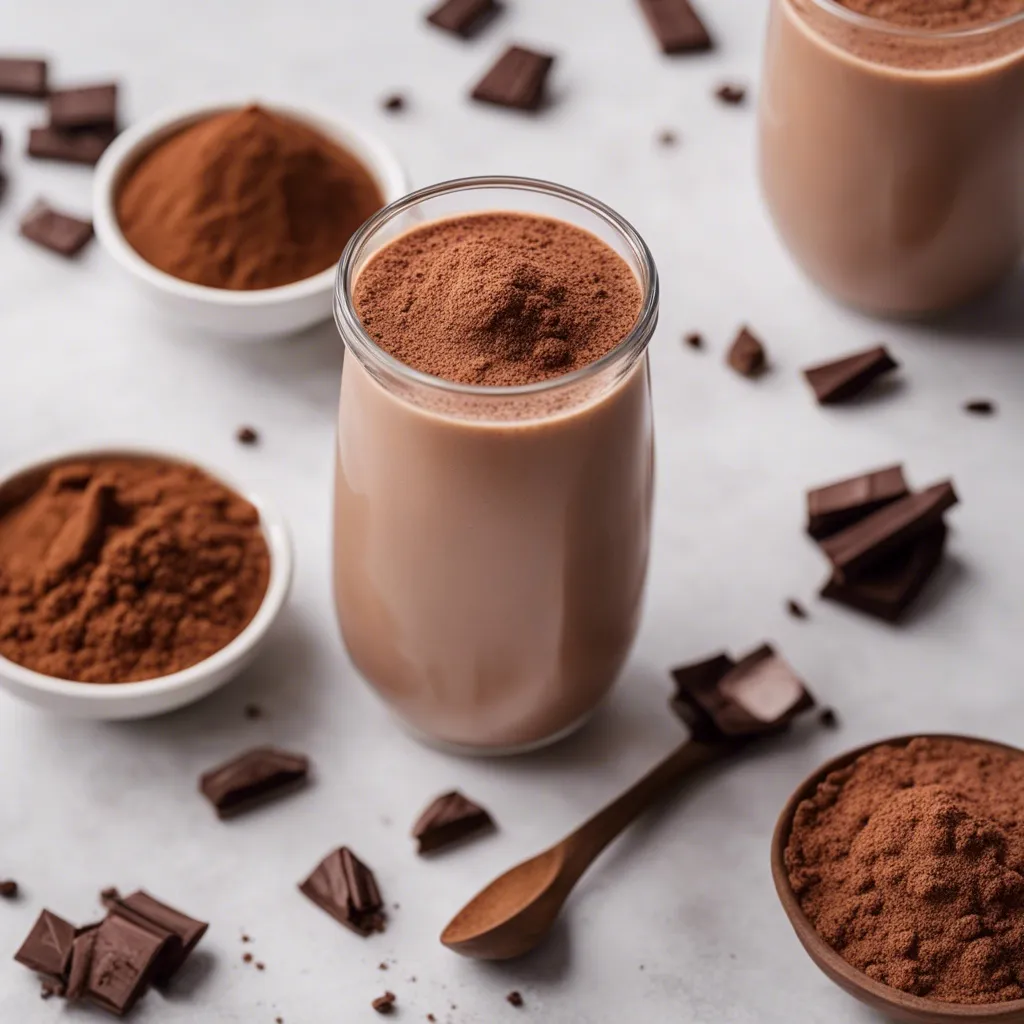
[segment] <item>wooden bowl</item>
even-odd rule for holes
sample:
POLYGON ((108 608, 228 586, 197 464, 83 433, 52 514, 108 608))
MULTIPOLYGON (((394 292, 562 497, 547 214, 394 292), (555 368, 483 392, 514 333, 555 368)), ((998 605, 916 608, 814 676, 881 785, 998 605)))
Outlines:
MULTIPOLYGON (((790 884, 784 858, 797 808, 802 801, 812 796, 821 781, 831 772, 844 768, 868 751, 880 745, 906 746, 916 735, 881 740, 848 752, 827 762, 806 779, 796 790, 781 813, 773 836, 771 855, 773 880, 779 897, 799 940, 815 964, 834 982, 857 999, 894 1020, 916 1024, 964 1024, 968 1021, 992 1024, 1024 1024, 1024 999, 992 1004, 972 1005, 950 1003, 915 996, 875 981, 848 963, 819 935, 805 915, 790 884)), ((961 740, 1024 756, 1024 751, 1008 745, 966 736, 928 733, 925 738, 961 740)))

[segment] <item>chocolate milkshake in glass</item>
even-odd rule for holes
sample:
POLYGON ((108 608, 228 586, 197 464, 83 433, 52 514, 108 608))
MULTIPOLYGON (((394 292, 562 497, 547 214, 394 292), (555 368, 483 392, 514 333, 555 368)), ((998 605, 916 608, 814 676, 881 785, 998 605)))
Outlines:
POLYGON ((479 178, 446 183, 414 193, 377 214, 354 237, 341 261, 334 313, 346 347, 341 389, 335 501, 334 580, 339 623, 353 662, 405 724, 424 739, 466 752, 514 752, 552 741, 583 722, 614 684, 635 636, 647 567, 653 479, 653 436, 646 350, 658 318, 658 284, 651 253, 636 231, 612 210, 584 195, 550 183, 514 178, 479 178))
POLYGON ((846 303, 881 314, 922 315, 940 311, 974 297, 996 284, 1017 265, 1024 247, 1024 0, 772 0, 760 111, 760 167, 764 195, 782 239, 809 276, 846 303))

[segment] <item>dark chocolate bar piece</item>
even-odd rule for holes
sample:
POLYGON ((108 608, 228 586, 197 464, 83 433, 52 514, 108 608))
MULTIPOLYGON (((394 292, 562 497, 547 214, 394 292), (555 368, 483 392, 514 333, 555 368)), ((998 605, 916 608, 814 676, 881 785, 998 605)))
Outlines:
POLYGON ((445 0, 427 14, 426 20, 435 26, 466 39, 478 34, 501 10, 501 5, 495 0, 445 0))
POLYGON ((767 354, 764 345, 753 333, 749 328, 743 327, 733 342, 727 354, 727 364, 743 376, 754 377, 759 375, 765 370, 767 363, 767 354))
POLYGON ((117 98, 118 88, 115 82, 51 91, 49 99, 50 126, 61 129, 102 128, 113 129, 117 121, 117 98))
POLYGON ((96 164, 106 149, 117 135, 114 129, 86 129, 71 131, 65 131, 49 126, 30 128, 27 154, 31 157, 92 166, 96 164))
POLYGON ((44 909, 40 914, 27 937, 14 957, 17 962, 41 974, 56 978, 63 978, 67 972, 73 944, 76 934, 76 927, 49 911, 44 909))
POLYGON ((90 960, 81 989, 82 997, 117 1016, 123 1016, 129 1012, 148 989, 154 970, 166 941, 148 930, 116 914, 111 914, 95 929, 90 960))
POLYGON ((959 499, 950 481, 944 481, 920 492, 912 494, 888 505, 855 524, 821 542, 822 550, 833 564, 837 580, 845 582, 856 577, 872 566, 882 562, 888 555, 941 521, 944 512, 956 504, 959 499))
POLYGON ((542 105, 547 77, 554 62, 555 57, 513 45, 503 54, 474 88, 471 94, 473 99, 513 109, 535 111, 542 105))
POLYGON ((26 238, 62 256, 71 257, 79 253, 93 237, 93 229, 92 222, 59 212, 42 200, 38 200, 30 209, 20 223, 20 233, 26 238))
POLYGON ((907 495, 909 491, 900 464, 876 470, 807 491, 808 533, 818 539, 825 538, 854 523, 885 506, 907 495))
POLYGON ((37 59, 5 57, 0 59, 0 95, 5 95, 40 98, 48 94, 48 68, 46 60, 37 59))
POLYGON ((304 756, 269 747, 261 747, 250 750, 202 775, 199 784, 200 791, 214 806, 219 817, 223 819, 245 811, 265 801, 292 791, 306 782, 309 771, 309 760, 304 756))
POLYGON ((301 892, 314 903, 344 926, 364 937, 374 932, 384 932, 386 921, 381 895, 372 871, 346 847, 341 847, 328 855, 299 887, 301 892))
POLYGON ((668 54, 709 50, 712 46, 710 34, 688 0, 639 0, 641 8, 663 52, 668 54))
POLYGON ((845 582, 833 575, 820 592, 822 597, 848 606, 888 622, 897 622, 918 597, 941 563, 948 530, 944 523, 939 522, 907 546, 892 553, 887 560, 875 566, 853 581, 845 582))
POLYGON ((437 797, 422 814, 413 827, 412 834, 418 842, 418 853, 425 854, 451 845, 471 836, 493 829, 494 823, 490 814, 483 808, 455 790, 437 797))
POLYGON ((807 368, 802 372, 814 392, 818 403, 824 405, 841 403, 861 393, 881 376, 897 368, 899 364, 889 353, 884 346, 877 346, 870 349, 852 354, 837 360, 807 368))

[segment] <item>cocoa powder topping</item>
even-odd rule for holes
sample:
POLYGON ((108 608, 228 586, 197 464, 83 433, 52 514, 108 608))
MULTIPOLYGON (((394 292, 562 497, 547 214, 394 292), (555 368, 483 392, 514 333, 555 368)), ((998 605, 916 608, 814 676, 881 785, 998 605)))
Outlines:
POLYGON ((1024 0, 836 0, 843 6, 857 13, 905 27, 931 31, 952 31, 970 28, 998 22, 1024 12, 1024 0))
POLYGON ((641 301, 640 283, 623 259, 595 235, 560 220, 509 212, 496 212, 462 216, 430 223, 395 239, 368 262, 354 285, 355 308, 366 330, 385 351, 414 369, 455 382, 501 386, 529 384, 562 375, 599 359, 626 337, 636 321, 641 301))

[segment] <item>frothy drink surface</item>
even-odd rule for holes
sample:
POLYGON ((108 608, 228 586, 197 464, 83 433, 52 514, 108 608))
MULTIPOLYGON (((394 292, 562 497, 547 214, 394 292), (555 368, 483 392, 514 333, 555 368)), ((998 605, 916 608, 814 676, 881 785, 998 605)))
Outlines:
POLYGON ((609 353, 633 327, 642 298, 638 281, 626 263, 600 239, 564 222, 500 211, 427 224, 387 244, 365 266, 354 289, 357 312, 380 347, 417 369, 453 380, 488 384, 551 381, 542 396, 505 396, 512 414, 498 421, 465 414, 454 391, 440 408, 420 402, 413 382, 392 387, 348 352, 342 376, 335 519, 335 593, 343 636, 355 665, 408 724, 433 739, 476 749, 513 748, 548 740, 583 719, 609 690, 626 658, 638 621, 648 553, 653 469, 653 443, 646 357, 615 358, 574 384, 552 379, 609 353))
POLYGON ((857 13, 906 27, 934 31, 951 31, 976 27, 1008 18, 1024 11, 1024 0, 836 0, 844 7, 857 13))

